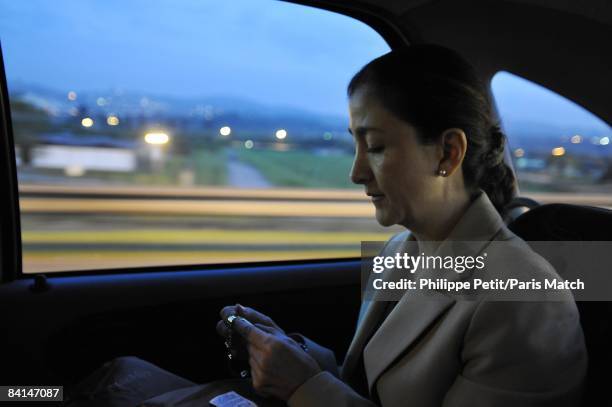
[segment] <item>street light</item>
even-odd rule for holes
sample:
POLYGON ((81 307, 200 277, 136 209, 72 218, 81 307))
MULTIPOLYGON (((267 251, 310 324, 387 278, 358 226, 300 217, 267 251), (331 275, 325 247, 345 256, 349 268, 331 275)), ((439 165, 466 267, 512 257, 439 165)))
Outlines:
POLYGON ((169 135, 163 132, 150 132, 145 134, 144 140, 149 146, 149 156, 152 168, 155 172, 160 172, 163 170, 165 158, 163 148, 169 141, 169 135))
POLYGON ((571 143, 576 144, 580 144, 582 141, 582 137, 579 135, 575 135, 571 137, 571 143))
POLYGON ((82 126, 88 128, 93 126, 94 122, 90 117, 86 117, 81 120, 81 122, 82 126))
POLYGON ((168 143, 169 142, 169 138, 168 134, 161 132, 153 132, 145 134, 144 139, 146 143, 153 145, 163 145, 168 143))
POLYGON ((282 140, 286 138, 287 136, 287 131, 284 129, 280 129, 276 131, 275 135, 277 139, 282 140))
POLYGON ((223 126, 225 127, 221 127, 219 131, 220 135, 224 136, 225 137, 230 135, 231 133, 231 128, 228 126, 223 126))
POLYGON ((551 154, 558 157, 563 156, 565 153, 565 148, 561 147, 555 147, 557 148, 553 148, 551 154))
POLYGON ((115 126, 119 124, 119 119, 118 117, 114 115, 111 115, 107 117, 107 124, 110 126, 115 126))

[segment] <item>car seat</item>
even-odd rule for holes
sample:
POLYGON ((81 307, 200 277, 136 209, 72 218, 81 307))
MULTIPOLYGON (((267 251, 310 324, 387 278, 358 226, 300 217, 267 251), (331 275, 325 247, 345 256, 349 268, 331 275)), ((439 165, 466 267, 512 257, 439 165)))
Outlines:
MULTIPOLYGON (((562 204, 546 204, 534 208, 524 213, 511 222, 508 226, 514 233, 527 241, 610 241, 612 250, 612 211, 600 208, 562 204)), ((612 401, 609 395, 609 371, 612 366, 612 302, 597 301, 577 302, 589 357, 589 363, 584 401, 584 406, 612 406, 612 401)), ((554 259, 547 259, 554 266, 554 259)))

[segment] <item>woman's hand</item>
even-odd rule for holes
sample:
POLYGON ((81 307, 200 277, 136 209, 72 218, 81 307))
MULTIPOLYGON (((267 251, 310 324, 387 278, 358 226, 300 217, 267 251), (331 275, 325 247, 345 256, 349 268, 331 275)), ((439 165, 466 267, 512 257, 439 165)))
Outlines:
POLYGON ((218 322, 216 328, 218 334, 225 338, 229 335, 229 329, 224 321, 226 321, 228 317, 232 315, 241 316, 245 318, 252 323, 272 328, 279 332, 280 334, 284 335, 285 333, 271 318, 251 308, 236 304, 236 305, 224 307, 220 312, 221 321, 218 322))
POLYGON ((233 323, 234 332, 240 334, 245 340, 249 354, 249 364, 251 368, 252 383, 255 390, 262 395, 271 396, 287 401, 298 387, 321 371, 317 362, 301 348, 297 342, 287 336, 277 327, 273 327, 259 323, 254 324, 243 318, 236 318, 233 323))

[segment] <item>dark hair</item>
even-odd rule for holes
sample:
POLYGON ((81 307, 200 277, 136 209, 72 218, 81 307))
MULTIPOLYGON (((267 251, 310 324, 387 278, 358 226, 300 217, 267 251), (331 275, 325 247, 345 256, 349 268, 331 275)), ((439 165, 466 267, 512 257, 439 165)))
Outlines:
POLYGON ((454 51, 440 46, 422 44, 396 49, 370 62, 353 77, 348 87, 349 98, 360 87, 367 85, 389 111, 416 128, 421 144, 431 144, 437 142, 444 131, 450 128, 460 128, 466 133, 468 146, 462 166, 465 185, 473 192, 479 188, 485 191, 499 212, 514 196, 515 180, 513 173, 503 160, 504 156, 505 136, 494 118, 492 104, 486 87, 478 77, 474 68, 462 57, 454 51))

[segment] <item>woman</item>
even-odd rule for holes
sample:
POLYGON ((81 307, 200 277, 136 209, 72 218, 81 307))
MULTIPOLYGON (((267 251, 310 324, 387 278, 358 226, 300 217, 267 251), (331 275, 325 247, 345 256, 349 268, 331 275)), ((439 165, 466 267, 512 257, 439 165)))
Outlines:
MULTIPOLYGON (((410 302, 408 293, 389 311, 387 303, 374 301, 362 308, 359 324, 339 379, 333 371, 322 371, 322 366, 334 365, 315 352, 310 359, 267 317, 241 307, 226 307, 221 314, 224 319, 231 314, 244 315, 255 327, 240 319, 237 328, 248 340, 253 384, 259 391, 287 401, 290 406, 463 406, 512 406, 577 405, 586 367, 586 354, 577 310, 571 298, 558 302, 523 302, 457 301, 441 295, 436 301, 410 302)), ((395 50, 371 62, 355 75, 348 88, 351 132, 356 148, 351 177, 354 183, 363 184, 376 209, 376 217, 381 226, 404 225, 417 242, 441 242, 447 240, 482 240, 517 241, 514 250, 527 280, 538 272, 555 275, 546 262, 534 253, 505 227, 498 212, 513 196, 514 176, 503 161, 505 137, 493 120, 493 110, 485 87, 478 79, 472 67, 454 52, 437 46, 425 45, 395 50)), ((406 233, 395 240, 404 241, 406 233)), ((219 333, 226 334, 221 323, 219 333)))
MULTIPOLYGON (((229 335, 228 317, 235 335, 241 335, 247 343, 253 387, 258 394, 286 402, 290 406, 467 406, 577 406, 586 367, 586 353, 577 310, 570 295, 557 302, 535 302, 463 301, 438 293, 423 301, 415 301, 408 292, 397 302, 376 301, 376 295, 362 305, 357 329, 340 375, 333 353, 298 335, 288 335, 269 318, 254 310, 239 305, 223 308, 217 330, 223 336, 229 335)), ((351 133, 355 144, 355 157, 351 174, 352 181, 363 186, 375 207, 377 220, 382 226, 403 225, 411 232, 397 235, 383 251, 394 252, 398 243, 416 242, 424 252, 441 253, 448 242, 467 240, 513 242, 518 273, 527 279, 538 273, 557 277, 549 265, 503 225, 499 212, 513 196, 514 176, 503 160, 505 138, 495 122, 487 90, 468 63, 451 50, 431 45, 420 45, 395 50, 367 64, 351 81, 348 88, 351 133)), ((162 395, 157 400, 172 400, 162 395)))

